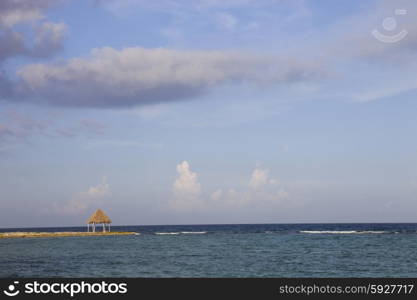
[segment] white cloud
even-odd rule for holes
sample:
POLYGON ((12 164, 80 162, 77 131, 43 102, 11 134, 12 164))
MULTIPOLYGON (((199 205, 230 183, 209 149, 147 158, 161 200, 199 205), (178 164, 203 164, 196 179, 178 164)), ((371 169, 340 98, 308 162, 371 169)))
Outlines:
POLYGON ((0 3, 0 23, 4 26, 11 27, 17 24, 21 23, 25 23, 34 21, 44 18, 42 11, 53 3, 58 1, 54 0, 38 0, 34 1, 20 0, 2 0, 0 3))
POLYGON ((63 45, 62 46, 62 41, 67 30, 67 26, 63 23, 45 22, 41 24, 36 28, 36 34, 34 42, 33 54, 37 56, 47 56, 52 51, 56 51, 61 49, 63 45))
POLYGON ((49 0, 38 0, 34 1, 20 0, 1 0, 0 5, 0 61, 13 56, 22 55, 33 57, 46 57, 61 49, 64 35, 66 28, 65 24, 61 23, 56 23, 45 21, 45 17, 43 11, 59 1, 49 0), (28 31, 34 34, 27 34, 28 31))
MULTIPOLYGON (((287 57, 268 57, 264 55, 225 51, 185 51, 181 50, 130 48, 119 50, 107 48, 93 50, 91 57, 79 57, 55 63, 31 64, 19 70, 19 84, 12 81, 13 76, 8 77, 0 74, 0 93, 10 98, 16 83, 19 91, 12 101, 23 99, 29 102, 66 106, 103 107, 127 107, 184 100, 200 96, 216 87, 232 83, 268 83, 272 86, 282 83, 302 82, 322 77, 324 70, 343 69, 345 61, 373 63, 379 66, 385 63, 396 63, 400 75, 403 67, 414 70, 415 51, 417 43, 417 22, 412 13, 416 6, 415 1, 382 1, 370 9, 344 17, 328 30, 317 32, 320 36, 316 43, 304 40, 295 47, 301 50, 293 52, 294 59, 287 57), (406 29, 409 33, 405 39, 395 45, 378 42, 370 33, 373 29, 382 29, 382 22, 398 6, 410 11, 406 16, 398 16, 398 30, 406 29)), ((16 0, 2 0, 0 4, 0 23, 9 28, 0 34, 0 61, 19 55, 34 57, 48 56, 61 49, 65 30, 65 24, 45 22, 44 10, 57 1, 47 0, 32 1, 16 0), (13 27, 21 24, 31 26, 34 34, 27 36, 13 27), (29 36, 33 36, 34 40, 30 42, 29 36)), ((173 1, 169 0, 153 2, 138 0, 114 1, 100 0, 107 7, 123 8, 127 11, 134 11, 136 7, 170 13, 186 20, 186 26, 202 18, 227 30, 239 29, 237 25, 243 28, 262 28, 262 20, 254 19, 246 20, 230 8, 246 9, 275 7, 281 1, 254 1, 250 0, 220 1, 173 1), (189 20, 188 15, 195 16, 189 20)), ((380 79, 378 86, 387 86, 387 91, 372 90, 355 93, 354 100, 363 101, 378 99, 390 94, 415 89, 414 82, 407 86, 380 79)), ((289 6, 295 13, 288 16, 283 22, 310 15, 304 1, 291 1, 294 5, 289 6)), ((165 34, 175 39, 181 39, 188 34, 182 27, 169 26, 165 34)), ((321 92, 328 91, 331 87, 324 86, 321 92)), ((345 96, 350 92, 338 88, 345 96)))
POLYGON ((108 183, 107 183, 105 178, 104 178, 102 183, 98 184, 97 186, 93 186, 88 189, 85 193, 85 195, 92 199, 102 198, 110 195, 110 188, 108 183))
POLYGON ((66 203, 62 206, 55 204, 52 211, 57 214, 66 214, 70 215, 74 214, 78 214, 86 212, 88 208, 92 207, 95 208, 102 204, 103 200, 111 196, 110 186, 107 182, 106 178, 104 177, 101 183, 97 184, 99 185, 89 187, 86 191, 77 193, 66 203))
POLYGON ((1 15, 0 16, 0 21, 4 26, 11 27, 17 24, 22 22, 26 22, 35 20, 43 18, 42 17, 38 10, 33 10, 31 11, 10 11, 1 15))
POLYGON ((22 0, 0 0, 0 98, 5 97, 10 98, 14 93, 15 83, 11 78, 1 71, 3 63, 8 59, 13 57, 22 56, 31 58, 38 57, 49 57, 61 49, 66 26, 62 23, 54 23, 45 21, 46 18, 42 12, 52 5, 60 2, 60 0, 38 0, 34 1, 22 0))
POLYGON ((194 51, 163 49, 146 49, 139 47, 126 48, 121 51, 107 47, 99 49, 94 49, 90 58, 74 58, 62 63, 38 64, 27 65, 17 72, 21 80, 20 91, 22 97, 26 96, 27 101, 41 102, 55 105, 97 107, 118 107, 160 103, 181 100, 202 95, 209 90, 222 84, 229 83, 233 84, 246 82, 258 84, 277 84, 310 80, 322 75, 319 66, 315 63, 305 63, 298 59, 294 59, 230 51, 194 51))
POLYGON ((198 181, 198 177, 197 173, 191 171, 188 161, 184 161, 177 165, 177 170, 178 176, 173 185, 174 198, 170 200, 169 204, 170 208, 176 211, 188 211, 197 209, 201 209, 204 204, 203 198, 202 200, 201 195, 201 186, 198 181))
MULTIPOLYGON (((272 209, 276 209, 284 206, 288 204, 289 196, 290 196, 284 185, 278 183, 278 179, 271 179, 267 177, 264 178, 265 173, 261 172, 262 174, 256 181, 257 183, 254 188, 252 177, 247 187, 237 188, 230 188, 225 190, 219 189, 210 195, 210 202, 207 203, 207 209, 226 211, 236 211, 243 210, 260 209, 266 212, 272 209)), ((252 173, 259 173, 256 170, 252 173)))
POLYGON ((201 186, 198 181, 197 174, 191 171, 188 161, 184 161, 177 166, 177 171, 179 176, 174 184, 174 189, 176 193, 190 195, 194 197, 200 195, 201 191, 201 186))
POLYGON ((268 170, 260 169, 261 168, 256 168, 252 173, 252 174, 251 178, 249 182, 249 186, 256 189, 268 183, 268 170))
POLYGON ((267 210, 279 207, 284 201, 289 199, 289 194, 284 187, 277 179, 269 178, 267 170, 256 168, 252 173, 248 186, 240 188, 219 188, 205 196, 201 190, 201 184, 199 183, 197 174, 191 171, 187 161, 184 161, 177 166, 178 177, 174 184, 174 199, 170 200, 169 206, 172 210, 186 212, 204 212, 213 211, 230 212, 243 209, 244 210, 251 209, 255 207, 267 210))

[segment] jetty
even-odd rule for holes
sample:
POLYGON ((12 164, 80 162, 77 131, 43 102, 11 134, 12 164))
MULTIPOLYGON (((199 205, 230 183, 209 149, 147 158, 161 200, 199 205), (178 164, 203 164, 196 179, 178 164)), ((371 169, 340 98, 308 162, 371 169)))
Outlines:
POLYGON ((22 238, 61 237, 75 237, 98 236, 139 235, 135 232, 129 232, 111 231, 110 228, 111 219, 100 209, 97 209, 90 217, 87 221, 87 232, 0 232, 0 238, 22 238), (96 224, 103 224, 103 232, 97 231, 96 233, 96 224))
POLYGON ((133 232, 119 232, 113 231, 115 232, 6 232, 0 233, 0 238, 26 238, 59 237, 75 237, 96 236, 114 236, 121 235, 119 236, 128 235, 136 235, 139 233, 133 232))

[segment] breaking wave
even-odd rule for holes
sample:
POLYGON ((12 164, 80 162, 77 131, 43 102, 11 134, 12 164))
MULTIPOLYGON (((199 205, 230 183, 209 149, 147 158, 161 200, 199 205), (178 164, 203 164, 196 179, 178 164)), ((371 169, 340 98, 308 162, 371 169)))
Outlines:
POLYGON ((155 232, 156 235, 171 235, 188 234, 204 234, 208 232, 205 231, 183 231, 179 232, 155 232))
POLYGON ((393 232, 387 231, 299 231, 299 233, 316 234, 382 234, 391 233, 393 232))

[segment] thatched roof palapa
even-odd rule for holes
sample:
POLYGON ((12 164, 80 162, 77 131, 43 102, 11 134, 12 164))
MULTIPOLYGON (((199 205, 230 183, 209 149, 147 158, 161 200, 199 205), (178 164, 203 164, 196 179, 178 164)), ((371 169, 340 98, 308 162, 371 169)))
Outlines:
POLYGON ((107 224, 112 223, 111 219, 100 209, 97 209, 90 217, 87 222, 89 224, 100 224, 102 223, 107 224))

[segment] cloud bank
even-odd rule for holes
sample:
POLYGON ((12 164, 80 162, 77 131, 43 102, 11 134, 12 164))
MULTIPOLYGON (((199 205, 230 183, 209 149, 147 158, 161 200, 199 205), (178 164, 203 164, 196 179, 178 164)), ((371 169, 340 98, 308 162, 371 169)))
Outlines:
POLYGON ((93 50, 91 56, 87 58, 74 58, 61 63, 33 64, 25 66, 17 72, 21 80, 19 87, 19 95, 24 95, 27 101, 65 106, 94 107, 122 107, 182 100, 202 95, 210 89, 223 84, 248 82, 276 84, 301 81, 311 79, 320 75, 320 70, 316 64, 267 56, 230 51, 191 51, 163 49, 147 49, 139 47, 126 48, 121 50, 106 47, 93 50))
MULTIPOLYGON (((317 44, 302 41, 293 56, 271 55, 222 50, 177 50, 161 48, 151 49, 136 47, 117 49, 106 47, 92 50, 89 56, 78 57, 58 61, 25 65, 17 71, 17 81, 0 70, 0 97, 13 101, 69 107, 114 108, 128 107, 195 99, 218 87, 228 84, 277 85, 321 79, 344 65, 348 61, 371 63, 377 61, 379 68, 387 58, 404 67, 404 56, 408 60, 415 58, 417 23, 411 12, 417 7, 413 1, 403 1, 397 4, 411 11, 400 25, 410 32, 403 41, 394 45, 377 41, 371 34, 371 29, 379 27, 384 15, 392 12, 397 3, 382 1, 371 10, 344 18, 329 29, 323 30, 319 35, 328 37, 317 44), (352 29, 352 24, 356 24, 358 29, 352 29)), ((62 48, 66 29, 66 24, 49 22, 44 15, 44 11, 57 1, 49 0, 29 1, 19 0, 5 0, 0 2, 0 64, 11 57, 22 56, 34 58, 49 57, 62 48), (33 34, 29 36, 18 30, 19 26, 29 27, 33 34)), ((194 15, 208 10, 218 25, 231 32, 239 21, 225 8, 243 8, 276 6, 275 1, 197 1, 191 5, 185 1, 165 1, 155 4, 144 1, 97 1, 108 8, 132 11, 132 7, 151 9, 162 13, 173 10, 181 12, 192 11, 194 15)), ((416 88, 414 82, 400 90, 416 88)), ((325 86, 326 91, 332 87, 325 86)))
POLYGON ((49 57, 63 48, 63 41, 67 26, 63 23, 48 22, 43 14, 46 9, 52 5, 62 1, 46 0, 38 0, 34 1, 20 0, 2 0, 0 3, 0 100, 4 97, 10 97, 13 95, 14 83, 9 78, 3 70, 3 64, 7 59, 15 57, 44 58, 49 57))
POLYGON ((189 213, 190 212, 227 211, 247 210, 258 209, 264 210, 275 209, 284 204, 285 205, 284 201, 289 200, 289 194, 283 185, 278 183, 278 179, 270 178, 268 169, 259 168, 255 168, 246 186, 239 188, 221 188, 217 189, 213 192, 206 194, 202 192, 201 184, 198 180, 198 174, 191 171, 188 161, 184 161, 177 166, 178 177, 173 184, 174 197, 168 202, 168 206, 172 211, 189 213))
POLYGON ((48 22, 42 12, 52 5, 61 1, 45 0, 30 1, 24 0, 2 0, 0 3, 0 62, 10 57, 21 55, 31 57, 47 57, 54 53, 62 48, 62 43, 66 28, 65 24, 59 23, 48 22), (31 31, 32 36, 24 32, 21 28, 31 31))

